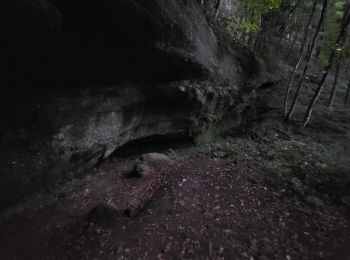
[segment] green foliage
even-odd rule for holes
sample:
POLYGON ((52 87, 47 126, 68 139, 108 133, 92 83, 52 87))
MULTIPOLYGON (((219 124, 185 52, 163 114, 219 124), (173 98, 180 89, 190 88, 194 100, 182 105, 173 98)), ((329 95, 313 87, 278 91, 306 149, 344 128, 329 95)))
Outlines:
POLYGON ((324 27, 324 31, 323 36, 321 50, 319 57, 319 63, 321 67, 325 67, 328 62, 328 58, 332 50, 336 49, 338 58, 345 58, 348 54, 348 49, 347 44, 340 46, 335 46, 335 42, 339 34, 342 19, 344 15, 343 8, 344 10, 344 2, 339 0, 335 0, 331 2, 327 15, 324 27))
POLYGON ((223 23, 223 26, 226 27, 226 28, 230 35, 233 41, 237 42, 238 41, 239 41, 237 34, 240 30, 240 26, 239 22, 236 17, 227 17, 223 23))
POLYGON ((346 40, 349 40, 345 43, 339 48, 338 49, 338 55, 341 59, 345 59, 350 56, 350 44, 349 39, 346 40))
POLYGON ((338 2, 334 4, 336 5, 335 6, 337 10, 342 10, 344 8, 344 4, 346 3, 342 2, 338 2))
POLYGON ((319 59, 319 63, 321 67, 326 67, 328 64, 328 59, 329 61, 327 54, 326 54, 323 52, 321 52, 318 59, 319 59))
POLYGON ((264 14, 274 9, 279 8, 281 4, 281 0, 245 0, 243 1, 248 1, 248 4, 251 10, 255 15, 259 16, 264 14))
POLYGON ((249 21, 243 21, 240 25, 239 27, 241 31, 242 31, 248 34, 254 33, 259 31, 259 27, 258 24, 257 24, 253 22, 248 20, 249 21))
POLYGON ((234 40, 237 41, 245 41, 246 37, 251 37, 257 34, 261 29, 261 23, 263 16, 271 11, 280 7, 282 0, 240 0, 236 1, 237 9, 236 15, 229 17, 225 18, 224 24, 234 40))

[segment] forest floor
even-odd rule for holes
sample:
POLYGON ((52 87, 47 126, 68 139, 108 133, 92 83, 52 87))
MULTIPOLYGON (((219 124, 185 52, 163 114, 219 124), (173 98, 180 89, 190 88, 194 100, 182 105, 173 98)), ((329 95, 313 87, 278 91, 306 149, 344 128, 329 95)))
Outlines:
MULTIPOLYGON (((86 179, 73 181, 47 194, 38 195, 31 200, 0 213, 0 259, 206 259, 350 259, 350 126, 349 109, 343 108, 332 111, 320 107, 309 128, 301 129, 295 124, 284 125, 280 122, 278 106, 264 103, 264 109, 256 122, 244 131, 208 145, 166 150, 167 154, 172 158, 173 163, 156 167, 150 176, 135 179, 127 177, 139 155, 131 155, 125 158, 116 156, 102 163, 86 179)), ((152 147, 152 152, 164 152, 163 149, 152 147)), ((303 107, 301 103, 296 112, 296 118, 303 107)))

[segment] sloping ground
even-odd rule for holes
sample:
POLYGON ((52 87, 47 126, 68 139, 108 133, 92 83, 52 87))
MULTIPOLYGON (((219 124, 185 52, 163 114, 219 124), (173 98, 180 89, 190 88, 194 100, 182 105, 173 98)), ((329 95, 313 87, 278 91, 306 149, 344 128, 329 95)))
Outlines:
POLYGON ((349 210, 329 197, 315 191, 314 196, 322 201, 305 199, 296 193, 293 186, 268 184, 256 176, 265 173, 253 172, 242 158, 228 153, 213 154, 214 151, 191 149, 177 153, 174 165, 160 168, 150 177, 138 179, 128 179, 125 174, 131 170, 132 160, 108 162, 96 169, 96 174, 82 181, 68 184, 52 196, 42 197, 23 208, 3 213, 1 217, 0 228, 1 237, 0 250, 1 259, 249 259, 348 259, 349 253, 348 248, 350 235, 349 210), (97 225, 90 223, 89 211, 97 205, 109 205, 114 213, 110 214, 108 210, 103 211, 98 217, 97 225))

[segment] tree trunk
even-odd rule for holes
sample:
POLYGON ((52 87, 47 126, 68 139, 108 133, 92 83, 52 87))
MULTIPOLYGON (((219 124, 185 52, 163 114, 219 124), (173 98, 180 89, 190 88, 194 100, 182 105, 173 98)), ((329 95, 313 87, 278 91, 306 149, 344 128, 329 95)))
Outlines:
POLYGON ((350 81, 349 79, 348 88, 346 91, 346 94, 344 100, 344 106, 345 104, 345 107, 348 102, 350 91, 350 81))
POLYGON ((291 53, 293 52, 297 38, 297 36, 296 34, 293 38, 293 40, 291 44, 290 48, 286 56, 288 60, 288 58, 289 58, 291 53))
POLYGON ((222 2, 222 0, 218 0, 217 2, 215 14, 215 20, 217 20, 219 15, 222 2))
POLYGON ((340 67, 340 62, 338 61, 336 68, 335 76, 332 89, 331 95, 330 97, 328 106, 330 110, 333 106, 334 100, 336 95, 338 83, 338 78, 340 67))
POLYGON ((323 89, 325 81, 333 64, 336 57, 336 49, 339 45, 343 38, 349 25, 350 21, 350 4, 347 4, 346 9, 344 13, 344 16, 342 26, 337 39, 335 46, 336 46, 332 51, 330 55, 328 60, 328 64, 322 76, 321 82, 320 82, 308 107, 304 121, 304 127, 308 124, 311 118, 314 106, 318 100, 319 97, 323 89))
POLYGON ((304 50, 304 47, 307 40, 308 34, 312 20, 313 20, 314 15, 317 5, 317 0, 315 0, 313 4, 312 10, 310 15, 306 26, 303 33, 303 36, 300 50, 301 56, 304 50))
POLYGON ((289 13, 288 16, 292 15, 297 8, 301 2, 301 0, 298 0, 292 8, 289 13))
MULTIPOLYGON (((298 85, 296 94, 295 95, 293 99, 291 107, 288 113, 286 112, 287 110, 289 94, 291 90, 291 86, 295 76, 296 72, 297 71, 302 59, 303 52, 300 54, 298 62, 295 67, 294 72, 290 80, 288 85, 284 103, 284 113, 286 116, 286 120, 290 119, 294 111, 295 105, 298 97, 307 71, 311 60, 313 50, 320 30, 326 13, 327 12, 328 0, 324 0, 322 8, 321 14, 316 31, 314 35, 314 37, 310 45, 310 49, 308 54, 307 55, 306 60, 306 64, 304 68, 303 73, 298 85)), ((312 11, 310 15, 308 22, 309 23, 311 23, 315 10, 317 1, 314 1, 314 3, 312 11)), ((302 42, 303 42, 303 51, 305 47, 305 37, 302 42)), ((305 29, 305 34, 307 34, 309 29, 305 29)), ((311 26, 308 23, 307 27, 308 28, 311 26)))
POLYGON ((285 118, 287 115, 287 111, 289 95, 291 90, 292 84, 295 77, 297 71, 301 63, 302 59, 302 57, 304 56, 300 55, 297 63, 294 68, 294 70, 292 74, 288 83, 287 90, 285 96, 284 102, 283 111, 285 118))
POLYGON ((346 104, 347 104, 350 92, 350 81, 349 79, 347 90, 344 101, 344 105, 346 106, 346 104))
MULTIPOLYGON (((315 56, 316 59, 318 59, 321 53, 322 47, 324 43, 324 35, 322 34, 319 41, 318 46, 316 49, 315 56)), ((324 24, 322 29, 323 33, 325 31, 324 28, 324 24)))
MULTIPOLYGON (((290 17, 295 11, 298 7, 301 2, 301 0, 298 0, 293 6, 289 12, 288 13, 286 17, 290 17)), ((283 34, 284 33, 287 26, 284 24, 279 28, 278 29, 276 25, 276 33, 277 31, 281 34, 283 34)), ((277 19, 276 24, 277 26, 280 23, 282 16, 281 16, 277 19)))

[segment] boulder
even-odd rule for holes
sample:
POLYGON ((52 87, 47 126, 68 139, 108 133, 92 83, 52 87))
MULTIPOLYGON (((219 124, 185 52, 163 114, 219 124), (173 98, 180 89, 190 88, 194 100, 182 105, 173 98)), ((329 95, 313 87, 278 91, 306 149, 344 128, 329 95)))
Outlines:
POLYGON ((151 167, 145 162, 140 161, 136 161, 131 172, 130 171, 129 177, 136 177, 138 178, 143 177, 147 177, 153 174, 154 169, 151 167))
POLYGON ((168 165, 172 164, 172 160, 166 155, 159 153, 146 153, 148 154, 143 154, 140 158, 140 159, 135 162, 132 170, 129 175, 129 177, 147 177, 151 175, 155 171, 157 167, 164 165, 168 165))
POLYGON ((169 156, 159 153, 146 153, 148 154, 144 154, 141 156, 141 160, 149 165, 153 166, 166 165, 172 164, 172 161, 169 156))

